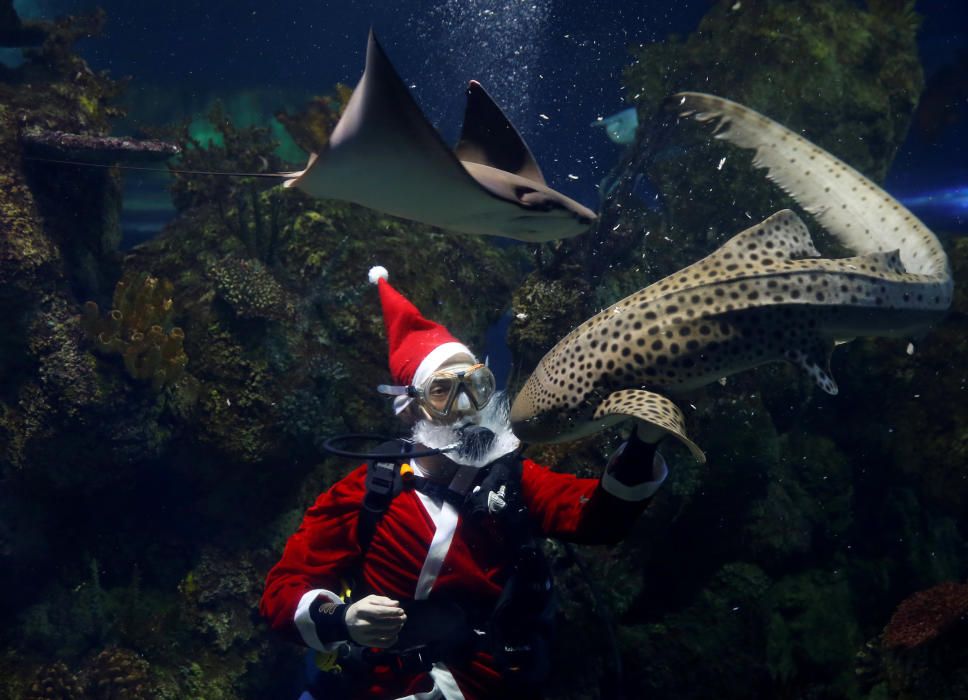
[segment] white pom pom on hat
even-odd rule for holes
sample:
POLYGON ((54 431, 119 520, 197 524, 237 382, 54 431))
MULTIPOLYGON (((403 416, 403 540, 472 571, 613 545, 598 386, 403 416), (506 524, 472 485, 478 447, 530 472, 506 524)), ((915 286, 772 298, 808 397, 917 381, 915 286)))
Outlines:
POLYGON ((377 284, 380 279, 388 280, 389 274, 386 268, 382 266, 373 266, 368 273, 368 279, 371 284, 377 284))

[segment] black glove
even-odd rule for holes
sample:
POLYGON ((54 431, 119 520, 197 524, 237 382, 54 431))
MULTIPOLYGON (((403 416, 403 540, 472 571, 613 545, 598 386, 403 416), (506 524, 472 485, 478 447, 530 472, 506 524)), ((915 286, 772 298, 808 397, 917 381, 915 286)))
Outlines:
POLYGON ((350 639, 345 619, 348 605, 333 602, 328 596, 320 595, 310 604, 310 617, 314 623, 317 636, 323 644, 350 639))
POLYGON ((656 442, 646 442, 638 437, 638 426, 636 425, 627 439, 612 457, 607 468, 608 473, 626 486, 633 486, 654 480, 653 469, 657 444, 656 442))

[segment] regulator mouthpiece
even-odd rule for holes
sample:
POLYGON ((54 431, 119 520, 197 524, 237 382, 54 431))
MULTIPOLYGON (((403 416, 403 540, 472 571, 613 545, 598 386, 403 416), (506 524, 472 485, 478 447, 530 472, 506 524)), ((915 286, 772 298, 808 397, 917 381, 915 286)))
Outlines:
POLYGON ((458 449, 458 455, 463 458, 475 459, 487 453, 490 448, 495 437, 495 433, 486 427, 475 425, 469 425, 459 429, 460 439, 460 443, 458 449))

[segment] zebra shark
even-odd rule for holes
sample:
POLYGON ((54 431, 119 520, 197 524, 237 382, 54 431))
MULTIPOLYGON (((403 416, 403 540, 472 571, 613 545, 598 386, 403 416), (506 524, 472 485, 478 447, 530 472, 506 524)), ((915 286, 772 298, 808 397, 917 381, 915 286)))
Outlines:
POLYGON ((841 243, 858 255, 839 259, 821 258, 802 219, 785 209, 733 237, 709 256, 619 301, 575 328, 545 355, 513 401, 510 417, 515 434, 526 442, 560 442, 584 437, 630 417, 681 440, 701 463, 706 459, 701 449, 687 436, 684 418, 673 397, 763 363, 785 360, 804 369, 827 394, 839 391, 828 366, 833 346, 859 336, 909 336, 921 334, 946 314, 954 293, 949 261, 937 237, 900 203, 856 170, 785 127, 740 104, 711 95, 687 92, 674 95, 670 102, 679 114, 713 126, 715 137, 756 152, 753 165, 760 168, 841 243))

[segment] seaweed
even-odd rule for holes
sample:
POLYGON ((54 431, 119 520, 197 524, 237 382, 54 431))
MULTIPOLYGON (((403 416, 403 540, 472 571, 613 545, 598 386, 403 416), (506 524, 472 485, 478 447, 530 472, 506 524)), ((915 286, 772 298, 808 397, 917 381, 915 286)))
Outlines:
POLYGON ((248 257, 272 264, 278 251, 282 229, 280 210, 282 192, 265 190, 268 182, 270 186, 278 184, 277 179, 260 179, 256 173, 272 174, 282 170, 282 162, 275 154, 277 143, 272 139, 270 130, 262 127, 237 127, 229 118, 222 103, 215 102, 207 116, 215 131, 216 137, 205 144, 191 134, 187 123, 180 127, 178 140, 181 156, 176 165, 172 166, 173 181, 170 188, 173 203, 180 212, 201 207, 215 207, 223 228, 238 238, 244 244, 248 257))
POLYGON ((293 115, 283 111, 279 112, 274 116, 281 123, 297 145, 308 153, 319 153, 325 146, 352 94, 352 88, 338 83, 331 94, 315 97, 301 110, 293 115))

